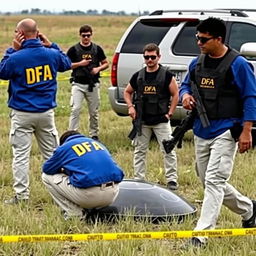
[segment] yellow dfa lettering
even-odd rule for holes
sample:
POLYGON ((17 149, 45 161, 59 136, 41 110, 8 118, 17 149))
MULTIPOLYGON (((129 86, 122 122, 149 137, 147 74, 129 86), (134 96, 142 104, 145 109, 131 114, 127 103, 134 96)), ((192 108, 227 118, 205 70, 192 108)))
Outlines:
POLYGON ((101 145, 94 141, 92 142, 84 142, 80 144, 75 144, 77 145, 72 146, 72 148, 78 156, 81 156, 85 154, 85 153, 89 153, 95 150, 104 150, 104 149, 101 145))
POLYGON ((51 80, 53 79, 52 73, 50 69, 50 66, 49 65, 45 65, 44 68, 44 81, 51 80))
POLYGON ((31 84, 35 83, 36 79, 35 81, 35 73, 33 68, 30 68, 26 69, 26 72, 27 84, 31 84))
POLYGON ((52 80, 53 78, 51 70, 49 65, 45 65, 43 66, 39 66, 32 68, 27 68, 26 71, 26 76, 27 84, 32 84, 37 83, 41 81, 43 81, 52 80))
POLYGON ((78 156, 80 156, 86 153, 86 149, 80 144, 75 144, 77 145, 72 146, 72 148, 78 156))
POLYGON ((144 89, 145 92, 156 92, 156 90, 155 86, 145 86, 144 89))
POLYGON ((105 149, 100 146, 102 145, 100 145, 96 142, 93 141, 92 144, 93 145, 95 150, 103 150, 105 149))
POLYGON ((85 54, 83 54, 82 57, 84 59, 92 59, 92 55, 89 53, 85 54))
POLYGON ((156 87, 154 86, 148 85, 147 87, 147 84, 144 88, 144 94, 156 94, 156 87))
POLYGON ((82 145, 86 150, 88 152, 92 151, 91 150, 91 146, 89 142, 83 142, 82 145))
POLYGON ((36 78, 36 82, 39 82, 41 77, 42 77, 43 73, 42 72, 42 66, 37 66, 39 67, 35 67, 36 78))
POLYGON ((202 85, 206 85, 210 86, 210 85, 214 86, 214 79, 210 78, 203 78, 201 79, 201 83, 202 85))

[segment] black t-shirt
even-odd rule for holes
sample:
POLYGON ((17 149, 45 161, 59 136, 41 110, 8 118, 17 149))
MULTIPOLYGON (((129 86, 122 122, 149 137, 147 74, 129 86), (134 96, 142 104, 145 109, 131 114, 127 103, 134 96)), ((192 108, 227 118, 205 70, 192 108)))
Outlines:
MULTIPOLYGON (((225 57, 231 49, 229 48, 225 55, 223 57, 219 58, 212 58, 207 55, 205 57, 205 62, 204 64, 206 68, 215 69, 217 68, 220 63, 225 57)), ((233 80, 233 74, 231 68, 232 67, 230 67, 227 72, 226 79, 226 83, 227 83, 233 80)), ((195 71, 194 69, 191 73, 191 80, 194 81, 195 81, 195 71)))
MULTIPOLYGON (((72 63, 75 63, 81 61, 80 57, 79 59, 76 53, 75 45, 74 45, 67 51, 67 55, 70 59, 72 63)), ((97 46, 97 58, 99 61, 100 62, 106 59, 106 56, 102 48, 98 45, 97 46)), ((81 48, 85 51, 90 51, 92 47, 92 44, 91 44, 88 46, 87 47, 83 46, 80 44, 81 48)), ((90 81, 89 80, 86 76, 80 81, 78 81, 79 83, 86 84, 90 81)), ((95 82, 99 82, 100 73, 97 74, 93 76, 93 81, 95 82)))
MULTIPOLYGON (((168 122, 168 119, 164 116, 166 115, 147 115, 144 113, 142 113, 142 119, 146 125, 155 125, 159 123, 168 122)), ((166 94, 170 95, 169 88, 169 86, 172 80, 173 74, 171 71, 167 70, 166 73, 164 86, 164 90, 166 90, 166 94)), ((147 83, 149 83, 155 80, 158 73, 159 69, 157 71, 153 72, 145 72, 145 79, 147 83)), ((137 80, 139 72, 139 71, 135 73, 134 73, 130 80, 130 83, 135 92, 138 88, 137 80)))

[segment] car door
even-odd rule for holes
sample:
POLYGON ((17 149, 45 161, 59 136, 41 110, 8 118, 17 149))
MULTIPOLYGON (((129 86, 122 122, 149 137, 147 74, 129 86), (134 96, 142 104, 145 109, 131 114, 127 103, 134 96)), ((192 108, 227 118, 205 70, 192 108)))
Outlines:
MULTIPOLYGON (((240 51, 241 45, 248 42, 252 42, 256 43, 256 22, 255 20, 255 24, 242 22, 228 22, 227 26, 228 30, 227 37, 227 44, 238 51, 240 51)), ((246 58, 253 64, 255 75, 256 73, 256 59, 254 58, 250 58, 246 58)))

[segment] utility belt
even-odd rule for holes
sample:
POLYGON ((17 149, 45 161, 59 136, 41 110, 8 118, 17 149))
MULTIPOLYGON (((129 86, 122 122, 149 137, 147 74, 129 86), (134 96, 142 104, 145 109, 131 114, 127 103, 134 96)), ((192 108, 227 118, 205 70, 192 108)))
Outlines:
POLYGON ((75 82, 75 83, 84 84, 88 84, 93 83, 94 84, 98 82, 95 82, 92 80, 82 78, 76 77, 71 77, 70 79, 70 83, 75 82))
POLYGON ((84 85, 88 85, 88 91, 91 92, 93 91, 93 89, 98 82, 94 82, 92 79, 90 80, 85 79, 77 77, 71 77, 70 79, 70 83, 74 83, 72 82, 84 85))

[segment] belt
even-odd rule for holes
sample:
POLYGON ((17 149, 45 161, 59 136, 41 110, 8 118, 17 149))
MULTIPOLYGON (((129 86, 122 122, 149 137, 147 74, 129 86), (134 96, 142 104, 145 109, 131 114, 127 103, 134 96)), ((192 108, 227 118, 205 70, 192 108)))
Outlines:
POLYGON ((105 187, 115 186, 114 185, 119 183, 120 182, 115 182, 111 181, 113 182, 109 182, 97 185, 95 186, 102 187, 104 188, 105 187))

